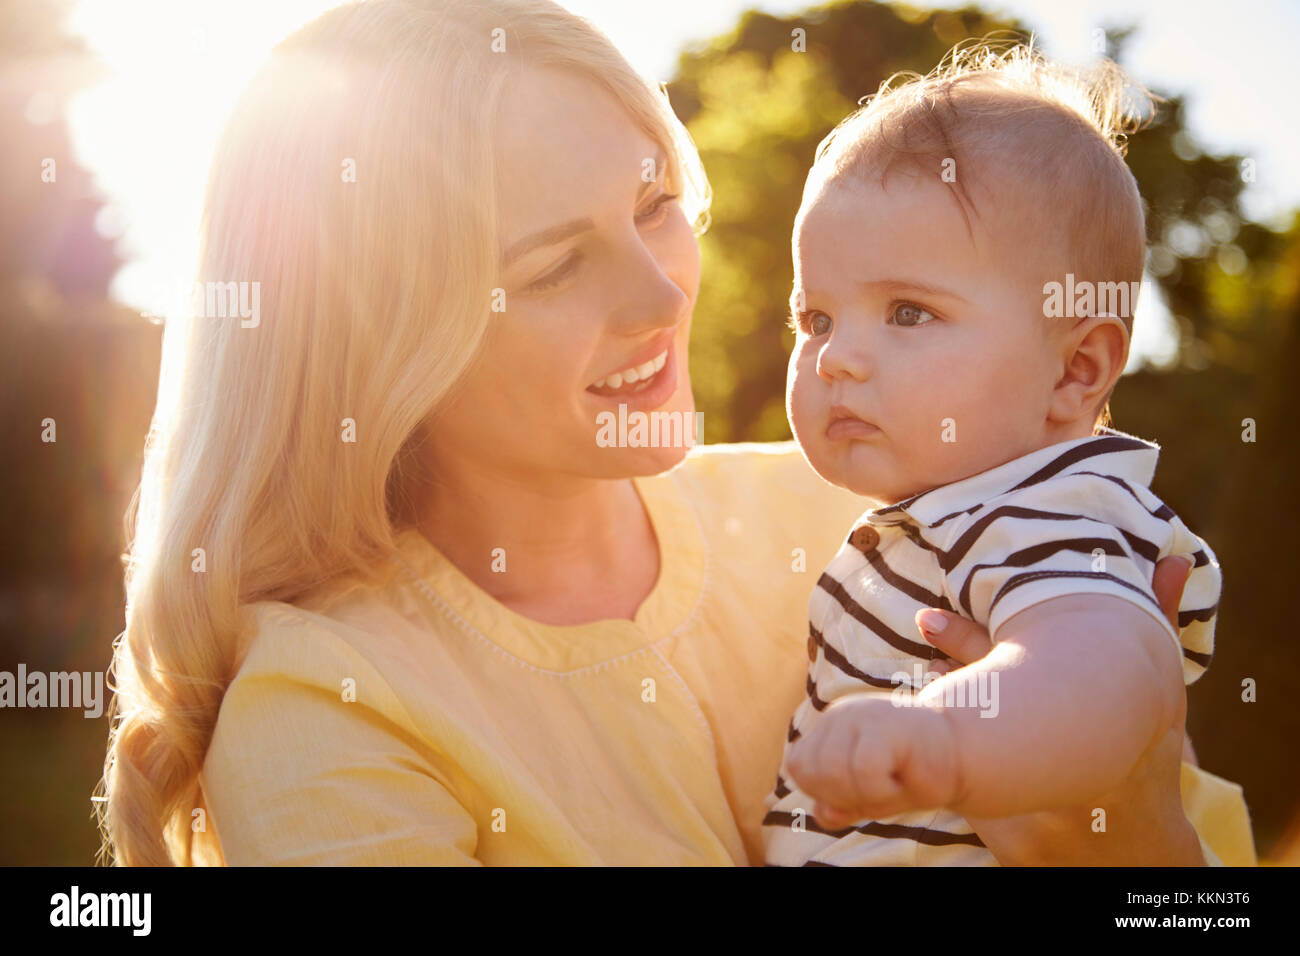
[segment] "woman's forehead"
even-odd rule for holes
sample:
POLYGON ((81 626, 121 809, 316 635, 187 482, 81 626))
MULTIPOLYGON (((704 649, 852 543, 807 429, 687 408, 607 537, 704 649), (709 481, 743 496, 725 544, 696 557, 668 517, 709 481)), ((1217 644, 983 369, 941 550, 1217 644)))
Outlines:
POLYGON ((647 163, 653 163, 655 177, 663 179, 664 151, 635 121, 614 96, 592 80, 564 71, 540 69, 524 73, 503 105, 499 116, 496 157, 499 209, 507 243, 511 235, 549 226, 557 219, 590 215, 604 203, 625 203, 633 198, 642 184, 647 163))

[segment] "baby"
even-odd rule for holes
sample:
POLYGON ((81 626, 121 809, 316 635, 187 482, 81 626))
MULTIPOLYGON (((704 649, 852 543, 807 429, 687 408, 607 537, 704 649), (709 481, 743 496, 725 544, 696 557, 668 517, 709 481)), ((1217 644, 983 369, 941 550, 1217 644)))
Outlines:
MULTIPOLYGON (((979 865, 996 863, 966 820, 1085 805, 1119 785, 1147 751, 1181 720, 1183 689, 1209 665, 1221 578, 1214 552, 1150 491, 1159 446, 1109 428, 1108 399, 1128 357, 1134 296, 1145 262, 1145 218, 1136 184, 1123 159, 1123 130, 1133 124, 1119 70, 1109 63, 1087 79, 1021 48, 956 54, 930 77, 883 90, 822 142, 807 182, 793 238, 795 347, 789 365, 788 413, 803 454, 823 478, 886 505, 866 512, 818 582, 811 599, 807 697, 795 713, 763 831, 769 865, 979 865), (953 611, 986 626, 995 647, 985 659, 939 676, 927 666, 944 658, 918 631, 918 612, 931 606, 953 611), (1173 553, 1193 559, 1175 630, 1162 612, 1150 585, 1155 562, 1173 553)), ((1125 809, 1098 805, 1084 825, 1104 833, 1105 815, 1125 809)))

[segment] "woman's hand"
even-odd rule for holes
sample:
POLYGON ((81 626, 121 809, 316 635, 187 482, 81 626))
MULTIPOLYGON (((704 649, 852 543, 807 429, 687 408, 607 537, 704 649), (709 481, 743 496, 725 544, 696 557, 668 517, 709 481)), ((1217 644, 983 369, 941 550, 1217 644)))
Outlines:
MULTIPOLYGON (((1182 759, 1196 763, 1185 733, 1185 696, 1179 716, 1165 736, 1145 753, 1122 786, 1082 807, 994 819, 966 818, 1001 865, 1205 866, 1198 836, 1183 812, 1180 780, 1182 759), (1094 832, 1094 810, 1105 809, 1105 831, 1094 832)), ((983 658, 993 647, 986 630, 958 615, 932 609, 917 614, 927 640, 957 663, 949 665, 936 661, 930 668, 939 674, 983 658), (942 631, 932 630, 931 622, 947 621, 942 631)), ((1157 563, 1152 584, 1162 609, 1177 629, 1177 608, 1192 565, 1183 558, 1169 557, 1157 563)))

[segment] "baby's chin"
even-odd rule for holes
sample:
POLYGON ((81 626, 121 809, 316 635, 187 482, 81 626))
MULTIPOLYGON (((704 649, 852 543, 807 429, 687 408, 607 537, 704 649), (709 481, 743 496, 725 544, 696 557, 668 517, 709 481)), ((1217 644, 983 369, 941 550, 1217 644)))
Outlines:
POLYGON ((868 473, 868 469, 854 466, 852 462, 846 460, 849 455, 827 456, 819 454, 810 454, 804 449, 805 457, 815 472, 826 481, 882 505, 893 503, 909 495, 895 495, 894 491, 886 484, 881 483, 879 474, 868 473))

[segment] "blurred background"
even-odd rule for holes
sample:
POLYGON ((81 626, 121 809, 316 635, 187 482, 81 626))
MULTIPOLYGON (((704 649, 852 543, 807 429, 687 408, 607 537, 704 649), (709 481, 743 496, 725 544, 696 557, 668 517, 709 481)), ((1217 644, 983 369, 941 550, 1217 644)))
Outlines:
MULTIPOLYGON (((1189 691, 1188 727, 1204 768, 1243 785, 1262 862, 1300 864, 1300 648, 1283 601, 1296 580, 1298 434, 1291 417, 1300 382, 1300 130, 1291 39, 1300 33, 1300 8, 1284 1, 1220 3, 1015 0, 977 5, 664 0, 648 6, 611 0, 574 0, 565 4, 605 30, 646 77, 663 83, 700 149, 715 195, 692 345, 692 378, 708 442, 789 439, 781 395, 792 336, 783 328, 792 279, 789 234, 815 145, 856 103, 897 70, 929 71, 955 42, 1000 31, 1036 36, 1047 54, 1077 63, 1103 52, 1128 67, 1135 79, 1166 98, 1152 126, 1131 139, 1128 158, 1147 202, 1150 251, 1132 359, 1110 405, 1116 426, 1164 445, 1154 490, 1217 550, 1225 582, 1212 667, 1189 691), (1255 422, 1255 442, 1242 441, 1245 419, 1255 422), (1242 701, 1247 679, 1257 686, 1255 702, 1242 701)), ((0 392, 2 396, 0 498, 0 670, 104 671, 123 621, 123 518, 134 490, 156 389, 162 321, 182 304, 195 255, 201 194, 209 151, 232 100, 274 42, 333 4, 327 1, 0 0, 0 392), (40 440, 46 418, 57 421, 57 442, 40 440)), ((108 722, 72 710, 0 710, 0 865, 90 864, 98 845, 89 799, 102 768, 108 722)))

